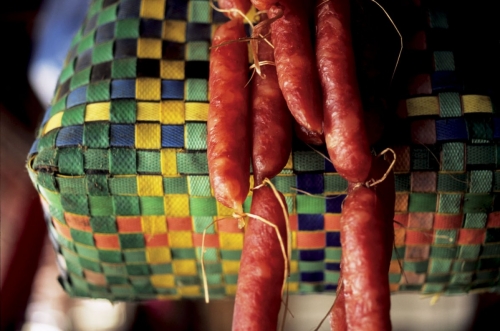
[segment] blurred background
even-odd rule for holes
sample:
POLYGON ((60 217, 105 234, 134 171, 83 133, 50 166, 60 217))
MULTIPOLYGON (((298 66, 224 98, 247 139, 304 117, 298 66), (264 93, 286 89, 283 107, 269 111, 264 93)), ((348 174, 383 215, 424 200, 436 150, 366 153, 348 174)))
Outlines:
MULTIPOLYGON (((1 68, 2 83, 0 89, 0 182, 1 270, 1 330, 169 330, 173 331, 204 330, 230 330, 233 301, 229 299, 214 301, 207 305, 201 300, 134 303, 113 303, 103 300, 71 299, 65 294, 57 281, 58 270, 55 261, 56 257, 47 239, 45 225, 37 195, 28 177, 24 164, 37 127, 50 100, 72 36, 83 20, 89 0, 27 0, 20 2, 9 1, 2 3, 0 12, 1 68)), ((481 294, 447 297, 424 297, 414 294, 397 294, 392 297, 392 317, 394 330, 406 331, 415 330, 499 330, 500 296, 495 294, 481 294)), ((289 310, 295 317, 287 316, 286 330, 314 330, 326 313, 335 298, 331 295, 295 296, 290 298, 289 310)), ((320 330, 329 330, 326 322, 320 330)))

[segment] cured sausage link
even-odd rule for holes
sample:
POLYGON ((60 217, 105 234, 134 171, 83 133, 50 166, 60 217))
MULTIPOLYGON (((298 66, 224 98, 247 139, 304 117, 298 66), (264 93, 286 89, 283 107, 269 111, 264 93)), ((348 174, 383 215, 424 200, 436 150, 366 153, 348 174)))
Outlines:
MULTIPOLYGON (((218 0, 217 2, 221 9, 228 10, 232 9, 236 9, 240 10, 243 14, 246 14, 249 10, 251 6, 251 4, 250 0, 218 0)), ((233 12, 234 13, 227 13, 230 18, 232 19, 237 18, 242 19, 242 17, 237 14, 233 12)))
POLYGON ((316 12, 316 55, 319 74, 323 92, 324 104, 324 115, 325 137, 329 155, 338 173, 349 181, 357 183, 366 181, 371 167, 371 156, 365 127, 361 100, 356 77, 354 55, 351 41, 349 0, 331 0, 323 4, 323 0, 318 0, 316 12))
POLYGON ((376 192, 368 188, 362 186, 353 189, 344 201, 341 217, 342 262, 343 285, 345 300, 345 307, 348 330, 371 331, 391 330, 390 314, 390 295, 388 275, 390 256, 387 251, 388 246, 387 221, 382 201, 378 198, 376 192))
POLYGON ((314 59, 313 50, 310 38, 310 32, 308 24, 308 16, 307 3, 300 1, 287 1, 286 3, 273 6, 269 9, 268 14, 271 19, 283 15, 271 24, 271 30, 273 38, 274 52, 279 84, 284 97, 291 112, 297 123, 313 133, 321 135, 323 131, 323 111, 321 103, 321 94, 317 70, 314 59))
POLYGON ((345 304, 345 299, 343 287, 341 287, 337 293, 334 305, 332 311, 331 310, 330 323, 331 331, 347 331, 346 317, 345 304))
MULTIPOLYGON (((261 72, 263 76, 255 75, 252 82, 252 131, 253 141, 252 154, 253 168, 255 180, 255 186, 260 185, 265 178, 273 178, 281 171, 286 164, 291 153, 292 141, 292 119, 279 87, 275 66, 271 65, 265 65, 261 67, 261 72)), ((260 42, 258 50, 259 61, 274 61, 273 49, 266 42, 260 42)), ((265 35, 269 32, 263 29, 262 34, 265 35)))
MULTIPOLYGON (((233 317, 232 331, 263 331, 276 330, 281 300, 282 289, 285 269, 284 264, 284 258, 276 231, 273 227, 258 220, 249 218, 246 230, 244 243, 240 265, 233 317)), ((279 201, 270 187, 264 186, 258 189, 254 190, 251 208, 251 213, 261 217, 277 226, 286 249, 286 221, 279 201)), ((281 200, 285 203, 284 197, 280 194, 281 200)))
POLYGON ((216 199, 226 206, 240 212, 249 189, 250 143, 248 123, 249 119, 248 99, 249 89, 245 87, 248 75, 248 59, 247 44, 240 42, 234 42, 218 47, 213 47, 225 42, 233 41, 245 36, 244 26, 241 20, 232 20, 218 27, 214 35, 210 58, 209 86, 210 100, 207 128, 207 155, 210 180, 216 199))

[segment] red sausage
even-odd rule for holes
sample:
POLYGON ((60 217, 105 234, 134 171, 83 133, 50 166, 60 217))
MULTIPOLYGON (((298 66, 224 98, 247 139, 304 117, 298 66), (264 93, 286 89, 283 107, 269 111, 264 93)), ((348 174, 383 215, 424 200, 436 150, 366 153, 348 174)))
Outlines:
POLYGON ((276 0, 251 0, 252 4, 259 10, 267 10, 273 5, 279 1, 276 0))
MULTIPOLYGON (((212 47, 210 55, 210 73, 209 85, 210 101, 207 125, 207 152, 210 180, 216 199, 227 207, 240 211, 243 203, 249 191, 250 143, 248 124, 249 119, 248 100, 248 90, 245 86, 248 78, 248 55, 246 43, 235 42, 219 47, 212 47)), ((232 20, 218 27, 214 35, 213 46, 245 36, 243 23, 239 20, 232 20)))
POLYGON ((388 223, 392 224, 392 220, 387 220, 387 214, 384 209, 384 202, 378 197, 376 192, 366 187, 362 186, 353 189, 344 201, 341 218, 342 258, 343 288, 344 286, 346 318, 348 329, 368 331, 391 330, 390 314, 390 295, 388 274, 391 252, 388 248, 393 244, 389 244, 388 223))
POLYGON ((294 129, 295 133, 300 140, 308 144, 313 145, 320 145, 324 144, 324 135, 309 131, 307 129, 295 122, 294 125, 294 129))
POLYGON ((283 14, 283 16, 272 23, 271 28, 275 48, 274 52, 279 84, 289 109, 297 122, 309 131, 319 134, 323 134, 323 112, 321 102, 321 94, 317 69, 315 64, 308 23, 309 4, 299 0, 273 6, 269 9, 268 14, 271 19, 283 14))
MULTIPOLYGON (((371 156, 364 122, 362 105, 356 77, 354 57, 351 40, 349 0, 331 0, 316 8, 316 55, 324 99, 324 116, 325 138, 330 158, 339 174, 351 182, 363 182, 367 179, 371 165, 371 156)), ((319 5, 322 0, 316 1, 319 5)))
MULTIPOLYGON (((275 67, 271 65, 265 65, 261 67, 262 76, 254 75, 252 83, 252 125, 253 147, 253 168, 255 180, 255 185, 261 184, 262 180, 266 178, 270 179, 277 175, 287 163, 291 151, 292 143, 292 119, 278 84, 277 76, 275 67)), ((273 49, 266 42, 260 42, 258 50, 259 61, 274 61, 273 49)), ((267 34, 268 31, 262 31, 262 34, 267 34)))
POLYGON ((346 317, 345 306, 345 298, 343 288, 342 286, 337 293, 334 305, 332 311, 331 310, 330 323, 331 331, 347 331, 346 317))
MULTIPOLYGON (((232 9, 236 9, 240 10, 243 14, 246 14, 249 10, 251 6, 251 4, 250 0, 218 0, 218 5, 219 5, 221 9, 227 10, 232 9)), ((243 18, 239 15, 235 13, 225 13, 226 15, 229 14, 228 16, 232 19, 238 18, 241 19, 243 18)))
MULTIPOLYGON (((257 220, 249 218, 246 231, 239 271, 232 326, 232 331, 260 331, 276 330, 281 301, 281 293, 284 277, 284 259, 281 246, 274 228, 257 220)), ((254 191, 252 200, 251 213, 258 215, 277 226, 286 249, 287 242, 286 223, 282 208, 271 188, 264 186, 254 191)), ((284 197, 280 194, 281 200, 285 203, 284 197)))

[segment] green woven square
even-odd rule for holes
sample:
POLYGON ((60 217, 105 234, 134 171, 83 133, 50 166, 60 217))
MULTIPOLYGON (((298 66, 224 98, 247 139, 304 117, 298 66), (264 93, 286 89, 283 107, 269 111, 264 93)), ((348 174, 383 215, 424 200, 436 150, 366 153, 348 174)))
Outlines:
POLYGON ((74 90, 78 87, 89 84, 90 80, 91 69, 90 67, 82 70, 73 75, 71 79, 70 86, 70 90, 74 90))
POLYGON ((61 84, 63 83, 74 74, 74 61, 73 61, 69 63, 62 69, 62 70, 60 74, 58 82, 61 84))
POLYGON ((458 258, 461 259, 477 259, 479 255, 481 249, 481 245, 462 245, 464 246, 459 246, 458 254, 458 258))
POLYGON ((136 65, 137 60, 134 58, 128 58, 126 59, 117 59, 112 62, 112 70, 111 75, 113 79, 135 78, 136 76, 136 69, 137 63, 136 65))
POLYGON ((442 171, 465 171, 465 143, 452 142, 454 143, 442 143, 442 171))
POLYGON ((56 181, 53 174, 47 173, 39 172, 37 178, 37 183, 47 189, 53 191, 57 191, 56 185, 56 181))
POLYGON ((190 216, 217 216, 217 209, 216 202, 215 198, 211 197, 190 197, 189 200, 190 216))
POLYGON ((151 299, 154 299, 156 293, 153 286, 152 286, 150 282, 149 277, 131 277, 130 279, 134 289, 134 292, 143 295, 149 294, 152 295, 151 299))
POLYGON ((62 207, 60 204, 60 198, 59 200, 59 207, 58 207, 54 205, 53 204, 49 205, 49 211, 50 215, 54 218, 61 222, 61 223, 66 224, 64 214, 64 210, 63 212, 62 207))
POLYGON ((150 267, 152 274, 172 274, 173 272, 173 268, 171 264, 169 263, 165 263, 167 264, 151 264, 150 267))
POLYGON ((60 173, 66 175, 84 175, 84 161, 83 150, 80 148, 63 148, 59 149, 59 153, 58 166, 60 173))
POLYGON ((62 254, 65 259, 66 262, 68 263, 72 263, 77 265, 81 264, 80 263, 77 253, 76 255, 75 252, 73 252, 63 248, 64 249, 61 249, 62 254))
POLYGON ((91 17, 95 14, 96 14, 102 9, 104 0, 95 0, 90 4, 87 16, 90 18, 91 17))
MULTIPOLYGON (((205 268, 207 274, 211 274, 222 273, 222 266, 220 262, 216 262, 218 263, 206 263, 205 268)), ((201 265, 202 264, 198 263, 198 272, 200 275, 201 271, 201 265)))
POLYGON ((147 262, 146 259, 145 251, 143 250, 125 250, 127 251, 123 251, 124 259, 125 257, 125 262, 129 263, 138 262, 147 262))
POLYGON ((235 275, 224 275, 224 279, 226 284, 230 284, 234 285, 237 284, 238 275, 237 274, 235 275))
POLYGON ((477 272, 475 276, 476 277, 476 281, 481 281, 494 280, 498 280, 499 272, 498 268, 497 270, 492 270, 477 272))
POLYGON ((402 277, 401 278, 401 274, 396 274, 390 273, 389 276, 389 283, 394 284, 396 284, 400 282, 402 277))
POLYGON ((138 19, 123 19, 125 20, 120 20, 116 21, 114 34, 116 38, 117 39, 128 38, 137 39, 139 36, 139 26, 140 20, 138 19))
POLYGON ((130 264, 125 266, 129 275, 133 275, 137 276, 144 275, 148 275, 150 274, 148 264, 130 264))
POLYGON ((337 284, 340 278, 340 272, 337 272, 325 271, 324 274, 325 279, 323 280, 327 283, 337 284))
POLYGON ((88 283, 83 279, 74 275, 70 275, 71 281, 72 286, 75 287, 75 290, 80 290, 85 296, 88 292, 88 283))
POLYGON ((53 115, 57 113, 66 109, 67 96, 65 96, 59 100, 54 104, 50 110, 51 115, 53 115))
POLYGON ((456 244, 456 242, 458 235, 458 231, 456 230, 441 229, 439 230, 435 230, 434 241, 435 244, 452 245, 456 244))
POLYGON ((481 253, 481 257, 491 257, 500 256, 500 244, 487 244, 483 246, 483 250, 481 253))
POLYGON ((156 288, 156 291, 161 295, 177 295, 177 289, 175 288, 156 288))
POLYGON ((456 272, 468 272, 475 271, 477 266, 477 261, 475 260, 471 261, 463 260, 455 260, 452 265, 451 271, 456 272))
POLYGON ((326 210, 325 202, 323 199, 319 199, 311 196, 303 195, 296 195, 297 209, 297 214, 324 214, 326 210))
POLYGON ((457 255, 457 247, 455 246, 437 246, 433 245, 432 247, 431 245, 431 250, 430 257, 436 259, 455 259, 457 255))
POLYGON ((180 177, 164 177, 163 180, 163 189, 166 195, 167 194, 184 194, 188 193, 187 185, 187 181, 186 177, 182 177, 178 176, 180 177))
POLYGON ((86 50, 92 48, 94 45, 95 35, 95 31, 92 32, 83 37, 77 47, 77 53, 80 54, 86 50))
POLYGON ((60 129, 56 129, 51 131, 42 137, 40 138, 38 146, 38 151, 42 151, 45 149, 50 149, 55 147, 56 143, 57 136, 60 129))
POLYGON ((448 273, 444 273, 446 274, 428 274, 426 277, 426 282, 429 283, 448 283, 450 279, 450 274, 448 273))
POLYGON ((204 41, 192 41, 194 42, 190 42, 186 43, 186 54, 185 56, 187 61, 208 61, 209 59, 209 43, 204 41))
POLYGON ((347 189, 347 182, 344 178, 337 174, 328 174, 330 175, 325 174, 324 177, 324 187, 325 187, 324 191, 327 192, 345 192, 347 189))
POLYGON ((196 252, 195 248, 171 248, 171 252, 173 260, 183 260, 196 259, 196 252))
POLYGON ((110 195, 110 193, 108 187, 108 177, 105 175, 92 175, 88 174, 85 178, 86 178, 87 190, 88 194, 92 196, 106 196, 110 195))
POLYGON ((74 107, 64 111, 61 124, 63 126, 80 125, 84 123, 85 105, 81 105, 81 106, 74 107))
POLYGON ((245 200, 243 204, 243 210, 245 213, 249 213, 251 208, 251 204, 252 198, 251 196, 248 196, 245 200))
POLYGON ((179 174, 208 174, 208 165, 207 154, 204 152, 198 152, 194 153, 177 153, 177 169, 179 174))
POLYGON ((295 198, 292 196, 285 196, 285 200, 287 207, 289 215, 290 214, 294 213, 294 211, 296 208, 295 198))
POLYGON ((463 213, 486 213, 491 211, 493 203, 493 196, 486 194, 475 194, 469 193, 471 194, 465 194, 464 200, 463 213))
POLYGON ((241 250, 228 250, 222 249, 220 250, 221 258, 224 260, 236 261, 241 259, 241 250))
POLYGON ((163 197, 140 197, 140 202, 141 214, 144 215, 162 215, 165 213, 164 208, 164 202, 163 197))
MULTIPOLYGON (((204 261, 218 261, 219 257, 219 250, 216 248, 205 248, 204 251, 204 261)), ((199 260, 201 260, 201 247, 196 247, 196 258, 199 260)))
POLYGON ((185 145, 187 149, 192 150, 206 150, 207 148, 206 140, 207 134, 207 130, 206 123, 199 123, 187 122, 185 125, 185 145))
POLYGON ((108 80, 103 80, 98 82, 88 85, 87 92, 87 101, 90 102, 108 101, 110 98, 110 81, 108 80))
MULTIPOLYGON (((295 192, 290 188, 296 187, 296 177, 295 175, 289 176, 291 175, 278 175, 271 180, 272 182, 275 186, 277 190, 285 194, 295 192)), ((325 181, 325 187, 326 185, 326 179, 325 181)))
POLYGON ((205 79, 197 79, 191 78, 193 79, 186 79, 185 84, 185 94, 186 92, 185 99, 187 101, 209 101, 207 96, 208 92, 208 81, 205 79))
POLYGON ((430 260, 429 274, 430 273, 448 273, 450 272, 450 268, 453 261, 452 259, 438 259, 434 258, 430 260))
POLYGON ((78 243, 80 243, 91 246, 94 246, 94 242, 92 233, 71 228, 70 229, 71 235, 74 241, 78 243))
POLYGON ((70 194, 72 195, 65 194, 61 194, 61 203, 64 210, 71 213, 82 215, 89 215, 89 210, 88 199, 86 195, 78 195, 70 194))
POLYGON ((104 216, 111 215, 113 214, 113 210, 112 197, 110 196, 89 196, 90 212, 91 216, 104 216))
POLYGON ((70 250, 75 250, 74 242, 67 239, 63 236, 58 233, 54 228, 51 232, 52 232, 55 237, 57 241, 61 246, 70 250))
POLYGON ((425 261, 404 261, 403 264, 403 268, 405 271, 417 273, 423 273, 427 272, 429 261, 427 260, 423 260, 425 261))
MULTIPOLYGON (((85 195, 87 192, 86 182, 84 177, 57 177, 57 181, 59 188, 60 193, 68 195, 85 195)), ((40 174, 39 177, 40 179, 40 174)))
POLYGON ((98 233, 116 233, 117 229, 115 219, 113 216, 91 216, 90 219, 90 224, 93 231, 93 232, 98 233))
POLYGON ((135 176, 131 177, 115 177, 109 178, 109 187, 111 194, 116 195, 137 195, 137 180, 135 176))
POLYGON ((398 192, 406 192, 410 191, 410 174, 395 174, 394 178, 395 180, 395 191, 398 192))
POLYGON ((209 178, 208 176, 187 176, 187 180, 189 189, 189 194, 192 196, 203 196, 207 197, 212 196, 211 192, 211 188, 209 178))
POLYGON ((324 171, 325 165, 325 161, 322 156, 314 152, 304 151, 305 152, 299 151, 295 151, 297 152, 293 152, 293 164, 294 170, 299 171, 324 171))
POLYGON ((218 274, 211 274, 207 275, 207 283, 210 285, 218 285, 222 283, 222 275, 218 274))
POLYGON ((440 172, 438 175, 438 182, 437 187, 439 192, 466 192, 468 186, 467 173, 448 173, 440 172))
POLYGON ((114 264, 102 263, 102 267, 103 271, 106 276, 122 276, 127 274, 126 265, 124 264, 114 264))
POLYGON ((69 262, 67 260, 66 264, 67 268, 70 273, 73 273, 78 275, 83 276, 83 270, 80 264, 79 263, 69 262))
POLYGON ((108 161, 108 150, 104 149, 87 149, 84 154, 85 165, 85 169, 100 170, 109 170, 108 161))
POLYGON ((90 148, 109 148, 109 131, 110 127, 109 123, 103 122, 93 122, 91 123, 87 123, 82 127, 84 128, 83 135, 83 144, 90 148))
POLYGON ((209 227, 208 226, 213 223, 213 218, 209 216, 193 216, 194 231, 197 233, 202 233, 206 229, 206 234, 211 234, 215 233, 215 225, 213 225, 209 227))
POLYGON ((483 166, 496 164, 496 157, 495 159, 496 154, 495 145, 467 145, 467 165, 481 165, 483 166))
POLYGON ((114 175, 136 174, 137 172, 136 150, 127 148, 111 148, 109 153, 110 161, 110 173, 114 175))
POLYGON ((55 208, 62 209, 66 209, 63 206, 61 196, 60 194, 52 192, 47 190, 42 187, 39 187, 41 195, 48 201, 51 206, 52 204, 55 208))
POLYGON ((455 69, 455 65, 453 52, 449 51, 436 51, 433 53, 434 57, 434 61, 435 71, 454 71, 455 69))
POLYGON ((137 171, 140 173, 154 173, 161 174, 161 155, 159 151, 151 151, 137 150, 137 171))
POLYGON ((188 21, 190 22, 203 23, 211 23, 211 16, 210 14, 211 12, 209 3, 206 1, 189 1, 188 4, 188 21))
POLYGON ((325 265, 323 261, 299 261, 299 270, 302 272, 316 272, 325 270, 325 265))
POLYGON ((403 259, 405 255, 406 247, 404 246, 400 247, 393 247, 391 258, 391 260, 397 260, 399 261, 403 259))
POLYGON ((460 194, 439 194, 439 201, 438 212, 440 213, 453 214, 457 214, 461 213, 462 195, 460 194))
POLYGON ((471 272, 467 273, 456 273, 451 276, 450 283, 453 284, 457 284, 466 285, 472 283, 473 275, 475 275, 471 272))
POLYGON ((470 193, 490 193, 492 188, 493 180, 493 171, 485 170, 479 170, 475 171, 470 171, 470 193))
POLYGON ((122 248, 124 249, 143 248, 145 247, 144 236, 143 234, 119 234, 119 240, 122 248))
POLYGON ((113 196, 112 199, 113 201, 114 213, 119 216, 127 216, 140 215, 139 197, 135 196, 113 196))
POLYGON ((111 286, 111 293, 115 296, 117 300, 130 300, 135 297, 135 292, 132 286, 128 285, 118 285, 114 286, 111 286))
POLYGON ((76 249, 76 250, 79 255, 88 259, 95 260, 99 260, 99 257, 97 249, 94 247, 87 246, 78 244, 75 245, 76 249))
POLYGON ((97 25, 102 25, 116 20, 117 18, 116 13, 118 4, 114 4, 114 5, 109 6, 98 13, 97 25))
POLYGON ((486 231, 485 243, 495 243, 500 242, 500 228, 488 228, 486 231))
POLYGON ((128 284, 128 279, 125 277, 121 276, 118 274, 116 275, 112 275, 106 276, 107 283, 110 285, 128 284))
POLYGON ((303 293, 308 293, 323 292, 324 290, 324 284, 318 283, 299 283, 299 291, 303 293))
POLYGON ((436 210, 437 195, 433 193, 411 193, 409 196, 409 206, 408 208, 410 212, 435 212, 436 210))
POLYGON ((424 170, 422 171, 430 170, 435 170, 439 169, 439 164, 434 155, 439 155, 440 151, 436 147, 430 146, 413 146, 411 150, 411 170, 424 170))
POLYGON ((445 288, 445 284, 430 284, 428 283, 423 285, 422 290, 423 293, 439 293, 443 292, 445 288))
POLYGON ((430 9, 428 13, 429 17, 429 24, 431 28, 437 28, 448 29, 449 27, 446 13, 440 10, 432 9, 430 9))
POLYGON ((461 107, 460 94, 455 92, 446 92, 438 94, 439 98, 440 114, 441 117, 458 117, 462 116, 462 111, 461 107))
POLYGON ((92 52, 92 64, 97 64, 105 62, 112 61, 113 59, 113 41, 109 41, 95 46, 92 52))

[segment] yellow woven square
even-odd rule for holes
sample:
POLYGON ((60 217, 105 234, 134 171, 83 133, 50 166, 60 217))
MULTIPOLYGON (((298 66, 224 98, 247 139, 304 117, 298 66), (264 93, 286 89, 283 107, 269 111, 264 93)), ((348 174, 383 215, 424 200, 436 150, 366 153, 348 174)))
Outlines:
POLYGON ((168 233, 169 239, 169 243, 170 247, 175 248, 191 248, 193 247, 193 243, 192 234, 190 231, 172 231, 168 233))
POLYGON ((146 248, 146 256, 148 263, 166 263, 172 261, 170 249, 168 248, 162 247, 156 248, 152 247, 154 248, 146 248))
POLYGON ((138 58, 161 59, 162 55, 162 40, 153 38, 139 38, 137 46, 137 54, 138 58))
POLYGON ((288 283, 287 287, 289 292, 297 292, 299 289, 299 283, 297 282, 292 282, 288 283))
POLYGON ((184 21, 167 20, 164 22, 163 33, 163 39, 170 41, 177 42, 181 43, 186 41, 185 35, 186 33, 186 22, 184 21))
POLYGON ((157 102, 138 102, 137 105, 137 120, 140 121, 160 121, 160 113, 161 103, 157 102))
MULTIPOLYGON (((231 216, 233 215, 233 211, 232 209, 227 207, 223 205, 217 201, 216 203, 217 209, 217 215, 222 217, 223 216, 231 216)), ((236 220, 235 221, 236 223, 236 220)))
POLYGON ((155 234, 166 233, 167 231, 167 225, 165 216, 142 216, 141 219, 142 231, 146 234, 155 234))
POLYGON ((161 101, 161 116, 160 120, 162 124, 184 124, 185 113, 184 102, 179 100, 180 101, 167 100, 169 101, 161 101))
POLYGON ((208 103, 188 102, 186 102, 185 105, 185 117, 186 121, 207 121, 208 117, 208 113, 209 105, 208 103))
POLYGON ((165 6, 165 0, 142 0, 140 11, 140 17, 145 18, 151 18, 160 19, 160 20, 164 18, 165 6))
POLYGON ((198 296, 201 294, 200 290, 200 286, 194 285, 190 285, 192 286, 184 286, 178 287, 178 289, 181 295, 184 296, 198 296))
POLYGON ((297 232, 293 231, 295 232, 291 232, 291 244, 292 248, 297 248, 297 232))
POLYGON ((414 116, 437 115, 439 115, 439 100, 437 96, 427 96, 421 97, 411 98, 406 100, 407 113, 409 117, 414 116))
POLYGON ((109 121, 110 119, 110 103, 108 102, 103 102, 101 103, 95 103, 89 104, 86 106, 85 113, 85 122, 96 121, 109 121))
POLYGON ((137 175, 138 195, 141 196, 163 196, 163 183, 162 176, 144 175, 137 175))
POLYGON ((225 291, 226 295, 230 296, 234 296, 236 294, 237 286, 236 284, 231 284, 229 285, 225 285, 225 291))
POLYGON ((162 175, 166 176, 167 175, 177 175, 177 160, 176 156, 177 154, 175 149, 161 149, 161 163, 162 175))
POLYGON ((293 169, 293 160, 292 153, 290 153, 288 160, 284 168, 285 169, 291 169, 289 170, 293 169))
POLYGON ((226 274, 236 274, 239 272, 240 262, 241 261, 229 261, 223 260, 222 263, 223 272, 226 274))
POLYGON ((293 273, 298 272, 298 261, 294 260, 293 260, 291 261, 290 262, 290 273, 293 273))
POLYGON ((161 79, 151 78, 137 78, 136 83, 136 99, 141 100, 152 100, 159 101, 161 98, 161 79))
POLYGON ((173 260, 172 263, 174 274, 179 275, 197 275, 198 273, 196 262, 196 260, 190 260, 187 259, 183 260, 173 260))
POLYGON ((220 248, 223 249, 231 249, 238 250, 243 248, 243 234, 241 233, 228 233, 220 232, 219 235, 220 248))
POLYGON ((185 77, 184 72, 185 74, 185 65, 184 61, 163 60, 161 61, 160 74, 162 79, 172 79, 183 80, 185 77))
POLYGON ((174 275, 166 274, 164 275, 154 275, 150 276, 151 284, 156 287, 167 287, 165 288, 175 287, 175 279, 174 275))
POLYGON ((493 108, 491 100, 489 96, 479 95, 462 95, 462 101, 463 113, 493 113, 493 108))
POLYGON ((135 133, 136 149, 150 149, 159 150, 161 147, 161 125, 157 124, 145 123, 137 123, 135 133))
POLYGON ((164 198, 164 208, 166 216, 174 216, 181 217, 190 216, 189 211, 189 196, 186 194, 173 194, 171 195, 166 195, 164 198))
POLYGON ((47 122, 44 129, 44 134, 56 128, 61 127, 62 123, 63 112, 59 112, 50 118, 47 122))

